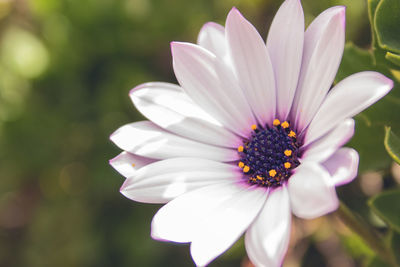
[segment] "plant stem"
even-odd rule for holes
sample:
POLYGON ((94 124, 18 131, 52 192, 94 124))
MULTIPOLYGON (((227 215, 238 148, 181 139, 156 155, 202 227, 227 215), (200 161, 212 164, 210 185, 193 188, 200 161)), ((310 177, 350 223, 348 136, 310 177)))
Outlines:
POLYGON ((397 266, 395 258, 391 250, 385 244, 383 240, 375 231, 372 227, 359 218, 355 216, 353 212, 341 201, 338 209, 335 213, 338 218, 349 228, 361 238, 370 248, 376 252, 376 253, 382 260, 395 267, 397 266))

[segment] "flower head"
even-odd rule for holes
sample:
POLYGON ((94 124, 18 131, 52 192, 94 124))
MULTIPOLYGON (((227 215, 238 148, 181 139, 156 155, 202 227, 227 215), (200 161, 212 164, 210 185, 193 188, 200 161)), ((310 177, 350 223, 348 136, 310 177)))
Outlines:
POLYGON ((234 7, 229 13, 224 27, 215 23, 208 23, 201 29, 197 44, 175 42, 171 44, 174 71, 180 86, 159 82, 143 84, 133 89, 130 95, 137 109, 150 120, 128 124, 120 128, 111 136, 111 140, 125 152, 110 161, 111 165, 127 178, 120 192, 134 201, 153 203, 168 203, 155 214, 152 224, 152 237, 163 241, 190 242, 192 256, 197 266, 204 266, 225 251, 244 233, 247 255, 256 266, 279 266, 287 250, 292 214, 307 219, 324 215, 336 209, 338 204, 335 186, 347 183, 356 177, 358 164, 358 153, 350 148, 341 148, 354 134, 354 121, 352 117, 375 102, 389 92, 393 85, 391 80, 376 72, 363 72, 352 75, 331 88, 342 56, 345 36, 345 8, 341 6, 330 8, 318 16, 304 32, 304 16, 299 0, 285 0, 271 24, 266 44, 252 25, 234 7))

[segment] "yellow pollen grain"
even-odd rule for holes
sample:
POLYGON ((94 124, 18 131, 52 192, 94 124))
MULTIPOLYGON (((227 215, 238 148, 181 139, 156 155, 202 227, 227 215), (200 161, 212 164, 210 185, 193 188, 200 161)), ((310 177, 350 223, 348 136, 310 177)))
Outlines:
POLYGON ((251 127, 252 130, 256 130, 257 129, 257 125, 253 124, 251 127))
POLYGON ((273 122, 273 125, 276 126, 280 125, 280 121, 277 119, 276 118, 273 122))
POLYGON ((269 175, 272 177, 276 177, 274 176, 278 173, 273 169, 269 171, 269 175))
POLYGON ((257 175, 257 179, 260 180, 264 179, 260 176, 258 175, 257 175))
POLYGON ((286 121, 284 121, 281 125, 282 127, 286 129, 287 128, 289 127, 289 123, 286 121))
POLYGON ((291 163, 287 162, 285 162, 284 165, 285 168, 288 169, 291 167, 291 163))
POLYGON ((137 166, 133 163, 130 165, 133 167, 137 166))
POLYGON ((250 168, 249 166, 244 166, 243 170, 245 173, 249 172, 250 168))
POLYGON ((294 131, 290 131, 288 135, 290 137, 296 137, 296 133, 294 131))
POLYGON ((241 169, 242 168, 246 165, 242 162, 239 162, 238 165, 241 169))
POLYGON ((288 149, 284 151, 285 156, 289 157, 290 156, 292 155, 292 151, 288 149))
POLYGON ((237 148, 238 152, 243 152, 244 151, 244 147, 242 146, 240 146, 237 148))

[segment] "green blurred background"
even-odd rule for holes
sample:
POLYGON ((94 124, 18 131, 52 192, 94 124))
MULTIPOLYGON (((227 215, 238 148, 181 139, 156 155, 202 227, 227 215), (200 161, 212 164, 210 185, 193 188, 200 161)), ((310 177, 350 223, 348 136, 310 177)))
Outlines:
MULTIPOLYGON (((232 6, 237 6, 265 37, 272 18, 282 1, 276 0, 0 0, 0 262, 0 266, 192 266, 188 246, 157 242, 150 238, 150 221, 159 206, 131 202, 118 192, 124 179, 108 165, 108 161, 120 152, 107 138, 114 130, 126 123, 143 119, 130 102, 128 92, 133 87, 146 81, 163 81, 176 82, 172 70, 169 44, 172 40, 195 42, 197 33, 205 22, 214 21, 224 24, 225 17, 232 6)), ((359 266, 368 249, 331 215, 312 221, 295 220, 290 249, 284 266, 359 266)), ((307 25, 319 12, 333 5, 347 5, 347 40, 365 48, 370 44, 371 38, 365 0, 302 0, 307 25)), ((363 213, 365 199, 393 181, 393 177, 385 178, 385 172, 367 172, 372 178, 361 178, 352 184, 340 188, 339 195, 363 213)), ((226 254, 214 262, 210 266, 250 266, 241 240, 226 254)), ((378 227, 380 222, 372 217, 378 227)))

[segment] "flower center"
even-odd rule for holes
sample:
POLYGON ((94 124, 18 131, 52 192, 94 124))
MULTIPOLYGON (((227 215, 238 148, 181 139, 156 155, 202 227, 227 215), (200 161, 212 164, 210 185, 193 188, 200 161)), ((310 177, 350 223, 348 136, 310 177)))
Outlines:
POLYGON ((243 140, 243 145, 238 147, 238 151, 240 158, 238 165, 243 171, 249 183, 267 187, 276 187, 282 185, 283 182, 288 180, 291 175, 292 170, 297 167, 300 163, 298 159, 299 148, 302 144, 298 142, 296 133, 290 127, 289 122, 285 121, 281 123, 278 119, 274 119, 272 128, 267 125, 265 128, 256 125, 252 125, 252 130, 250 138, 243 140))

